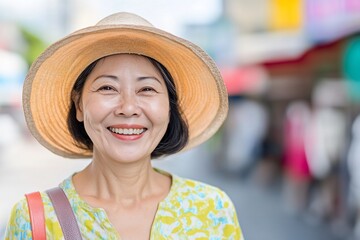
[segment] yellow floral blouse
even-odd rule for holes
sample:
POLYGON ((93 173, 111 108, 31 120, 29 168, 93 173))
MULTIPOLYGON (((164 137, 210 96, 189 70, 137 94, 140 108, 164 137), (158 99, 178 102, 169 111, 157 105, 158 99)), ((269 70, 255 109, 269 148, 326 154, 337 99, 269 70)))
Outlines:
MULTIPOLYGON (((224 239, 243 240, 242 233, 237 219, 236 212, 232 203, 228 196, 222 191, 212 186, 199 182, 172 175, 172 185, 168 196, 160 203, 152 226, 150 240, 175 239, 192 239, 215 240, 224 239)), ((70 202, 78 222, 83 239, 111 239, 109 240, 121 239, 120 235, 112 225, 107 217, 106 212, 100 208, 93 208, 80 198, 75 189, 72 183, 72 178, 70 177, 59 185, 65 192, 70 202)), ((32 239, 31 230, 27 205, 25 198, 15 205, 12 211, 5 235, 5 240, 16 239, 32 239)), ((47 239, 59 240, 64 239, 60 226, 49 198, 45 193, 41 193, 44 204, 46 219, 46 227, 47 239)))

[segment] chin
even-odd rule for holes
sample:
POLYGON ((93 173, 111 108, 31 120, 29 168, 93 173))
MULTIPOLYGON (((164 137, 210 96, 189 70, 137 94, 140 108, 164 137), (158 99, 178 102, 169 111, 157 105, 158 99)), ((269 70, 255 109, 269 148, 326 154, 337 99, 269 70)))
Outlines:
POLYGON ((109 155, 110 158, 115 160, 116 162, 123 163, 132 163, 142 161, 147 161, 151 160, 151 155, 149 154, 134 154, 134 152, 128 152, 122 151, 121 153, 117 154, 113 154, 109 155))

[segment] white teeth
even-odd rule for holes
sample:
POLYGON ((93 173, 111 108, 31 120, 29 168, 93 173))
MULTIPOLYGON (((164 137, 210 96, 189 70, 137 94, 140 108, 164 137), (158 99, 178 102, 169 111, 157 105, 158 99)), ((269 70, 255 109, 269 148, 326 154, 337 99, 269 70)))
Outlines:
POLYGON ((127 129, 123 128, 115 128, 111 127, 108 129, 113 132, 118 134, 131 135, 138 135, 144 132, 146 130, 144 129, 135 129, 131 128, 127 129))

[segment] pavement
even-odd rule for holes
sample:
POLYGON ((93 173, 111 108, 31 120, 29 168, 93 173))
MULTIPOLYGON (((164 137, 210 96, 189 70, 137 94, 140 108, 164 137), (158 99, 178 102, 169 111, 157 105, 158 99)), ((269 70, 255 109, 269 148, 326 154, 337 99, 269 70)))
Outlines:
MULTIPOLYGON (((168 171, 183 177, 187 177, 214 185, 221 188, 230 196, 236 207, 240 224, 247 240, 326 240, 346 240, 342 237, 336 236, 329 226, 321 223, 311 224, 303 219, 290 214, 285 210, 281 187, 281 180, 267 187, 261 186, 252 179, 226 174, 219 170, 218 166, 213 159, 213 154, 206 144, 192 150, 167 158, 153 161, 154 166, 168 171)), ((69 160, 55 155, 44 148, 28 136, 17 140, 6 146, 0 146, 0 238, 1 240, 12 206, 26 193, 51 188, 73 173, 80 170, 88 164, 89 160, 69 160)))

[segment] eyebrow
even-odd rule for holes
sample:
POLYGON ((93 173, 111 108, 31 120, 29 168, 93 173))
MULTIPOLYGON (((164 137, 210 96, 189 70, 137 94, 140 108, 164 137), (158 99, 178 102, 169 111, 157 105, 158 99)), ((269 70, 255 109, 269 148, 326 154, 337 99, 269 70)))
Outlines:
POLYGON ((109 78, 117 81, 118 79, 116 76, 112 75, 108 75, 104 74, 106 75, 101 75, 97 76, 94 80, 95 81, 101 78, 109 78))
POLYGON ((146 76, 142 77, 139 77, 138 79, 139 81, 148 79, 152 79, 157 81, 158 82, 162 85, 161 81, 157 78, 152 76, 146 76))
MULTIPOLYGON (((114 75, 110 75, 105 74, 97 76, 94 80, 95 81, 101 78, 109 78, 113 80, 117 81, 120 79, 116 76, 114 75)), ((152 79, 157 81, 158 82, 162 85, 161 81, 157 78, 152 76, 145 76, 141 77, 138 77, 137 80, 140 81, 148 79, 152 79)))

